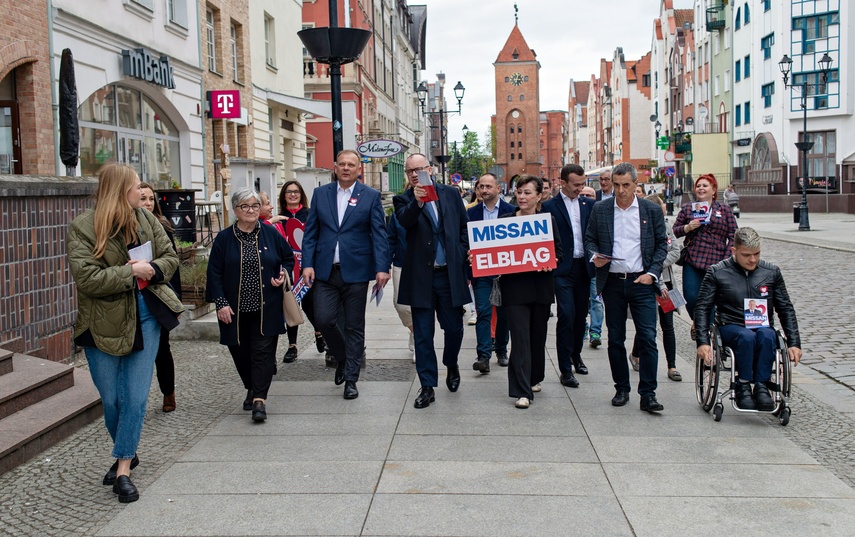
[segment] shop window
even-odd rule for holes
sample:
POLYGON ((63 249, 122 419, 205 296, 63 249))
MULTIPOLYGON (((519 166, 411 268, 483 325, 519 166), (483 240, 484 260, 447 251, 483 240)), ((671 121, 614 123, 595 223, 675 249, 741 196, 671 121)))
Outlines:
POLYGON ((136 130, 142 130, 141 100, 139 91, 134 89, 116 86, 118 117, 118 126, 121 127, 136 130))

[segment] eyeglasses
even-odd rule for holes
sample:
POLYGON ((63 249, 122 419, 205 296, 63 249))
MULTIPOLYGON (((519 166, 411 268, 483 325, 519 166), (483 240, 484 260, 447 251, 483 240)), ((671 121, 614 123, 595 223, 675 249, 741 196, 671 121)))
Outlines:
POLYGON ((260 204, 254 204, 250 205, 246 204, 242 204, 237 206, 237 208, 238 208, 245 212, 254 211, 259 211, 261 206, 260 204))
POLYGON ((285 191, 285 194, 288 195, 300 195, 300 191, 298 190, 288 190, 290 191, 285 191))
POLYGON ((406 175, 409 175, 413 173, 417 173, 419 171, 423 171, 430 170, 432 166, 424 166, 422 167, 406 169, 404 170, 406 175))

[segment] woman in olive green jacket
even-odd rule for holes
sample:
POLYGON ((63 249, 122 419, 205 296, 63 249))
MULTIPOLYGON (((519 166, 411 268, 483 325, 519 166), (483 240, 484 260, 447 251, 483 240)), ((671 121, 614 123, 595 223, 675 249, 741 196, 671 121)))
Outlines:
POLYGON ((75 343, 83 347, 94 382, 101 396, 106 427, 114 442, 113 455, 117 460, 104 477, 103 484, 111 485, 120 502, 126 503, 138 500, 139 494, 129 477, 131 468, 140 463, 136 455, 162 326, 168 330, 178 325, 177 315, 184 309, 167 283, 179 264, 163 228, 153 215, 141 207, 140 179, 130 166, 110 164, 100 170, 95 206, 74 219, 70 226, 67 238, 67 256, 77 288, 78 314, 74 332, 75 343), (150 246, 150 254, 140 253, 150 246))

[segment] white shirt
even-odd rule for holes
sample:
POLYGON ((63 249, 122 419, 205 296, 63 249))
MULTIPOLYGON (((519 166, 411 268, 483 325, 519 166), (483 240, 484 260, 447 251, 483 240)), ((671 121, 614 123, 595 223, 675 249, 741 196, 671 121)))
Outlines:
MULTIPOLYGON (((355 183, 346 189, 337 186, 337 213, 339 226, 340 226, 352 194, 355 183)), ((340 262, 339 253, 339 245, 337 241, 334 253, 333 262, 334 264, 340 262)))
POLYGON ((633 196, 632 204, 626 209, 621 209, 615 202, 614 211, 614 239, 612 253, 612 257, 623 259, 622 261, 613 260, 609 267, 609 272, 624 273, 635 273, 644 271, 642 259, 641 244, 640 210, 637 196, 633 196))
POLYGON ((614 197, 614 191, 610 192, 612 193, 606 194, 604 191, 601 195, 601 200, 606 200, 610 198, 614 197))
POLYGON ((492 211, 488 207, 485 203, 482 202, 483 208, 483 220, 494 220, 498 219, 499 213, 499 208, 500 202, 498 199, 492 211))
POLYGON ((559 192, 570 217, 571 227, 573 235, 574 246, 573 257, 578 258, 584 257, 584 241, 582 232, 581 215, 581 210, 578 197, 571 199, 562 192, 559 192))

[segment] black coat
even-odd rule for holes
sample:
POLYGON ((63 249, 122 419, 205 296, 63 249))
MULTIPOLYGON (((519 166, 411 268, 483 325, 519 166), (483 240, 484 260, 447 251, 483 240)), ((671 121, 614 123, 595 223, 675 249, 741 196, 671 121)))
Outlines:
MULTIPOLYGON (((429 210, 426 205, 420 208, 411 188, 394 197, 393 201, 397 220, 406 231, 406 249, 398 298, 398 303, 415 307, 432 308, 432 289, 433 267, 435 259, 434 236, 432 221, 425 211, 429 210)), ((456 188, 437 184, 438 206, 442 225, 453 306, 462 306, 471 302, 471 297, 468 287, 467 274, 468 264, 467 260, 469 247, 467 224, 468 220, 464 206, 456 188)))
MULTIPOLYGON (((530 304, 550 304, 554 302, 554 271, 530 271, 500 275, 499 279, 503 306, 530 304)), ((559 266, 564 256, 559 233, 553 231, 554 245, 557 261, 559 266)), ((502 214, 499 218, 504 218, 517 216, 516 212, 502 214)), ((552 215, 552 230, 557 230, 555 217, 552 215)))

